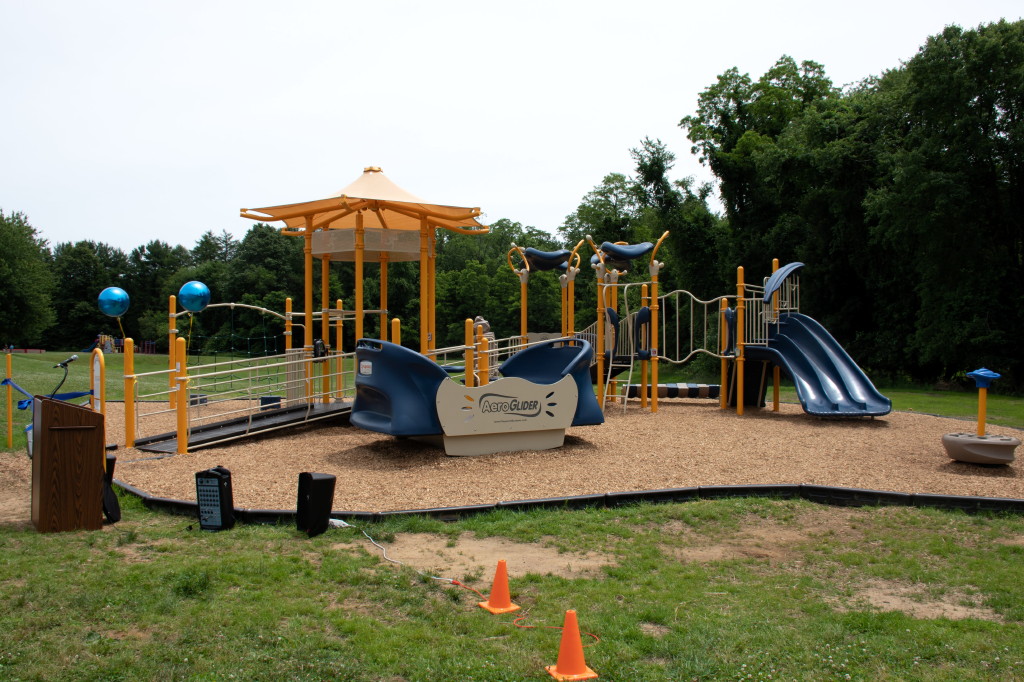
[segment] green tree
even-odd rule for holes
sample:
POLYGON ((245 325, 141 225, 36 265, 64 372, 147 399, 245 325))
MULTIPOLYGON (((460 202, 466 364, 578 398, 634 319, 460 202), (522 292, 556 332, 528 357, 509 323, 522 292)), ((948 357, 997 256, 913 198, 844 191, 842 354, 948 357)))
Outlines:
POLYGON ((19 346, 26 346, 38 344, 55 319, 51 298, 54 286, 50 265, 50 253, 47 243, 29 223, 27 216, 17 211, 7 215, 0 209, 0 250, 4 255, 0 262, 0 282, 4 282, 4 293, 0 298, 0 344, 13 344, 19 346))
POLYGON ((86 347, 100 333, 121 337, 121 327, 116 320, 109 318, 99 310, 97 299, 102 290, 111 286, 122 287, 129 295, 131 303, 121 322, 127 336, 136 335, 135 320, 145 311, 125 276, 128 265, 127 258, 121 250, 106 244, 86 240, 58 244, 53 251, 53 270, 57 291, 62 293, 53 300, 58 323, 51 336, 60 347, 74 349, 86 347))
POLYGON ((785 213, 790 198, 769 182, 758 167, 758 157, 770 153, 780 136, 807 111, 824 106, 841 95, 827 77, 822 66, 814 61, 804 61, 798 65, 790 56, 784 56, 756 82, 735 68, 729 70, 699 96, 697 113, 683 118, 680 123, 693 143, 692 152, 699 155, 702 163, 708 164, 718 179, 730 234, 731 252, 728 256, 733 263, 750 268, 775 256, 785 261, 793 260, 799 238, 785 213))
POLYGON ((1007 374, 1017 386, 1024 382, 1024 368, 1019 341, 1024 331, 1024 264, 1024 79, 1024 22, 999 22, 968 31, 953 25, 929 39, 916 56, 907 63, 878 154, 888 181, 869 193, 866 206, 877 223, 877 239, 901 246, 906 269, 905 288, 915 294, 915 331, 906 344, 917 360, 921 376, 947 376, 985 364, 1007 374))

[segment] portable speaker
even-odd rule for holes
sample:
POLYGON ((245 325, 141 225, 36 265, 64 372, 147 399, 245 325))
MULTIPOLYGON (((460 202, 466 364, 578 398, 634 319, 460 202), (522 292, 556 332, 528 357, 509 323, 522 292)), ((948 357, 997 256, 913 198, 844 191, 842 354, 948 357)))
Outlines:
POLYGON ((301 472, 299 476, 296 522, 298 530, 307 532, 310 538, 325 532, 328 527, 333 504, 336 476, 328 474, 301 472))
POLYGON ((233 528, 235 522, 230 471, 224 467, 219 466, 195 473, 200 528, 204 530, 221 530, 233 528))

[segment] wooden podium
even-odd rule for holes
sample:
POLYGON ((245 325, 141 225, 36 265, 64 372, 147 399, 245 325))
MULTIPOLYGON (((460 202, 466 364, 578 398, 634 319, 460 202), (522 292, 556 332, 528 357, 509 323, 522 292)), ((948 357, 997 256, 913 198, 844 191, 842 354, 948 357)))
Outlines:
POLYGON ((104 457, 104 430, 103 415, 87 408, 36 395, 33 406, 33 441, 31 520, 38 532, 57 532, 83 529, 95 530, 102 528, 102 508, 104 457))

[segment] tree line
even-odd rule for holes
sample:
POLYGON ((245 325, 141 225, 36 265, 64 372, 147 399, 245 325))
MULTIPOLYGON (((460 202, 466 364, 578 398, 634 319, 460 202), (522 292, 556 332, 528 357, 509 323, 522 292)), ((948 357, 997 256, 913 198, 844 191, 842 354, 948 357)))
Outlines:
MULTIPOLYGON (((667 229, 671 234, 660 251, 662 290, 685 289, 704 299, 735 292, 735 268, 743 264, 750 282, 769 275, 771 259, 804 262, 801 308, 826 326, 862 366, 882 380, 951 381, 982 365, 1005 374, 1004 387, 1024 388, 1020 341, 1024 334, 1024 22, 1002 21, 969 29, 952 26, 929 38, 911 60, 842 89, 833 84, 822 65, 785 56, 757 79, 729 68, 699 94, 696 110, 679 121, 691 147, 716 178, 722 212, 709 208, 713 186, 671 175, 676 156, 663 141, 644 138, 632 152, 632 174, 607 173, 553 234, 507 219, 496 220, 483 238, 439 232, 437 266, 438 345, 459 344, 465 317, 485 316, 499 337, 519 333, 519 283, 505 262, 511 243, 543 249, 572 248, 588 234, 600 241, 653 242, 667 229)), ((153 241, 127 252, 91 240, 49 246, 22 213, 0 214, 0 279, 8 290, 0 302, 0 342, 71 349, 83 347, 100 331, 121 336, 116 322, 98 312, 95 296, 108 285, 128 290, 133 302, 123 321, 125 335, 166 345, 167 297, 193 278, 208 284, 216 301, 235 301, 283 311, 286 295, 302 310, 302 241, 256 223, 240 241, 225 232, 208 231, 190 248, 153 241)), ((280 334, 280 324, 256 314, 209 310, 188 321, 196 335, 254 337, 280 334)), ((418 264, 393 262, 389 269, 390 314, 418 326, 418 264)), ((553 272, 530 276, 530 329, 557 330, 559 286, 553 272)), ((594 276, 585 263, 577 283, 578 328, 596 318, 594 276)), ((331 264, 331 295, 352 306, 352 265, 331 264)), ((367 267, 366 291, 376 291, 378 271, 367 267)), ((586 264, 592 251, 580 248, 586 264)))

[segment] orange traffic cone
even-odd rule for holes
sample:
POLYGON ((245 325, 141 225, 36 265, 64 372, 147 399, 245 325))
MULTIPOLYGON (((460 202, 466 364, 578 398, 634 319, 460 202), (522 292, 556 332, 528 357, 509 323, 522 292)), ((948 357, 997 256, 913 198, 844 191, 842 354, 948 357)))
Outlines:
POLYGON ((585 680, 598 678, 598 674, 587 666, 585 662, 580 634, 575 610, 566 611, 557 663, 553 666, 544 666, 548 673, 557 680, 564 681, 585 680))
POLYGON ((520 607, 512 603, 510 599, 506 561, 502 558, 498 562, 490 596, 487 601, 479 603, 479 606, 493 614, 507 613, 518 610, 520 607))

